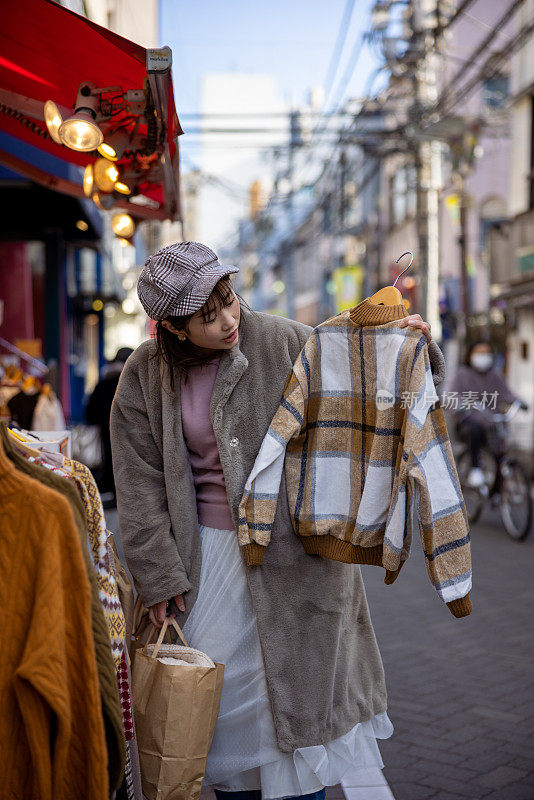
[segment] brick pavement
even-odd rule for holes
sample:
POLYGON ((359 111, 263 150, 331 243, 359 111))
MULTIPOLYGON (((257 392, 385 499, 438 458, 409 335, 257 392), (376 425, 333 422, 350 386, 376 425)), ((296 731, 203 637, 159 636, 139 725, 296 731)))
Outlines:
POLYGON ((420 541, 413 542, 411 555, 395 584, 389 587, 383 583, 383 570, 372 567, 362 567, 370 610, 385 667, 389 706, 388 712, 396 731, 391 738, 379 743, 385 766, 384 773, 396 800, 534 800, 534 686, 532 665, 534 660, 534 535, 523 542, 512 542, 499 525, 498 514, 489 512, 471 532, 473 569, 473 613, 467 618, 455 619, 433 590, 426 573, 420 541))

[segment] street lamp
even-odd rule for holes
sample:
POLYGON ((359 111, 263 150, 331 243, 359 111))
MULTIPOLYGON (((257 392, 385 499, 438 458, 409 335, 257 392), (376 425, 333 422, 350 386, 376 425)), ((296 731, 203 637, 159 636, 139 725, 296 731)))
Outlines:
POLYGON ((44 109, 44 118, 49 133, 54 142, 58 144, 62 144, 62 141, 59 135, 59 129, 63 121, 61 114, 56 104, 53 101, 49 100, 45 102, 44 109))
POLYGON ((99 108, 99 101, 97 96, 92 93, 96 85, 89 82, 83 82, 79 87, 73 116, 63 121, 59 126, 58 135, 61 142, 71 149, 81 152, 88 152, 96 149, 103 141, 103 133, 95 122, 99 108))
POLYGON ((128 239, 132 237, 135 231, 135 224, 131 216, 126 213, 117 213, 112 216, 111 223, 112 229, 116 236, 128 239))
POLYGON ((129 184, 122 180, 117 180, 114 185, 114 191, 118 192, 124 195, 130 195, 132 190, 129 184))
POLYGON ((115 184, 119 177, 119 170, 115 164, 104 158, 98 158, 94 164, 94 182, 100 191, 108 193, 113 191, 115 184))
POLYGON ((87 197, 91 197, 93 193, 94 187, 94 175, 93 164, 91 163, 85 167, 83 179, 83 187, 84 193, 87 197))
POLYGON ((120 128, 104 140, 98 147, 98 152, 103 156, 111 161, 116 161, 121 159, 127 147, 130 142, 130 138, 126 129, 120 128))

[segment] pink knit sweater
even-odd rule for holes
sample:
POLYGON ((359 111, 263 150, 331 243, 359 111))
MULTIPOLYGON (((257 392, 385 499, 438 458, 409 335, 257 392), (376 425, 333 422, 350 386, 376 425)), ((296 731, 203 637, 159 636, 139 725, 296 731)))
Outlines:
POLYGON ((189 368, 187 383, 183 375, 181 381, 181 400, 182 422, 184 437, 189 453, 196 490, 198 518, 201 525, 226 530, 233 530, 234 526, 227 498, 225 483, 216 440, 209 413, 210 401, 219 363, 218 359, 206 365, 189 368))

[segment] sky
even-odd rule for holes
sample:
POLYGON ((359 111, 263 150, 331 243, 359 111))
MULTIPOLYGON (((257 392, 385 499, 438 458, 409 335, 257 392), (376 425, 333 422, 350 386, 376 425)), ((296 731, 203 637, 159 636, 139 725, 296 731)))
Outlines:
MULTIPOLYGON (((180 141, 184 169, 193 165, 204 166, 198 136, 192 130, 200 125, 198 120, 186 115, 199 113, 202 77, 211 73, 234 73, 271 76, 275 82, 276 92, 281 105, 307 103, 309 89, 329 84, 333 87, 326 105, 331 107, 339 102, 339 86, 343 84, 348 64, 353 63, 356 50, 361 51, 344 96, 349 97, 363 96, 370 77, 379 62, 378 56, 369 45, 361 47, 362 32, 369 30, 371 0, 329 0, 270 0, 264 3, 253 0, 160 0, 160 44, 170 46, 173 53, 173 78, 176 108, 184 131, 180 141), (348 19, 349 24, 337 71, 328 82, 329 68, 342 21, 348 19)), ((240 173, 233 163, 232 172, 234 182, 240 183, 240 173)), ((227 163, 221 150, 221 174, 227 174, 227 163)), ((243 171, 243 189, 250 178, 249 169, 243 171)), ((210 158, 210 174, 217 174, 217 167, 210 158)), ((223 134, 220 142, 228 141, 228 134, 223 134)))
MULTIPOLYGON (((310 87, 324 84, 330 60, 347 0, 271 0, 264 2, 249 0, 160 0, 160 43, 171 47, 173 54, 173 79, 178 113, 198 112, 200 81, 203 74, 211 72, 236 72, 273 75, 278 85, 281 100, 303 102, 310 87)), ((338 73, 338 80, 343 73, 351 52, 362 31, 368 29, 370 0, 356 0, 338 73)), ((353 96, 361 93, 370 74, 378 62, 369 49, 365 48, 348 87, 353 96)))

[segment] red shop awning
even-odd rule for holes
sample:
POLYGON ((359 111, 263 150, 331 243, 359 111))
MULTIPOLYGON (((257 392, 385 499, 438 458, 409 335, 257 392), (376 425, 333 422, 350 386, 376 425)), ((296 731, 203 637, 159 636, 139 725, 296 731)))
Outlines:
POLYGON ((79 84, 88 80, 100 88, 120 87, 108 94, 108 100, 119 99, 112 118, 97 122, 106 137, 121 127, 136 138, 117 164, 135 187, 133 196, 116 200, 118 205, 128 206, 133 216, 179 219, 178 164, 178 137, 182 132, 175 108, 170 69, 147 71, 147 55, 157 56, 157 52, 150 51, 49 0, 15 0, 5 5, 0 36, 0 129, 70 163, 84 166, 95 161, 97 152, 85 153, 75 151, 52 141, 44 122, 44 102, 51 100, 70 112, 74 108, 79 84), (136 116, 120 97, 128 90, 144 90, 153 105, 150 135, 145 117, 136 116))

